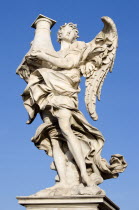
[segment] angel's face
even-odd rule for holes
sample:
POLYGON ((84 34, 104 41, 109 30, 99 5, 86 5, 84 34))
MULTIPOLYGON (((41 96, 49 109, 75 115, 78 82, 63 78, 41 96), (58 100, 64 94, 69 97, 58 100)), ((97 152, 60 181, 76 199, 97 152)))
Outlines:
POLYGON ((68 42, 71 43, 75 40, 75 32, 73 28, 68 25, 66 25, 66 26, 62 28, 60 36, 60 39, 68 42))

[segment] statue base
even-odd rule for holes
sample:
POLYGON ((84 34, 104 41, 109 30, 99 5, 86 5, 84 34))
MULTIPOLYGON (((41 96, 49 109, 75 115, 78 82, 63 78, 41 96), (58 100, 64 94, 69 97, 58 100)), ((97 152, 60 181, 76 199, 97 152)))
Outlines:
POLYGON ((104 195, 89 196, 85 195, 87 196, 63 196, 45 197, 27 196, 17 197, 18 203, 23 206, 26 207, 26 210, 74 210, 72 209, 78 210, 82 209, 83 210, 119 210, 120 208, 114 204, 111 200, 104 195))

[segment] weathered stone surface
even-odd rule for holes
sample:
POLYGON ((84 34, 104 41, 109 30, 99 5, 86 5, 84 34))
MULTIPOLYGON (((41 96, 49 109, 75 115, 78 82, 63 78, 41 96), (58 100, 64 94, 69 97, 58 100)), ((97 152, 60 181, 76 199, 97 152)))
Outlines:
POLYGON ((61 197, 46 197, 42 198, 38 197, 32 197, 28 196, 30 197, 17 197, 19 204, 24 205, 22 206, 26 207, 26 210, 74 210, 72 209, 78 210, 82 209, 83 210, 119 210, 119 207, 115 205, 112 201, 105 196, 87 196, 61 197))
POLYGON ((57 170, 56 185, 51 188, 42 190, 34 195, 39 197, 61 195, 104 195, 104 191, 97 186, 105 179, 114 178, 118 177, 118 173, 123 172, 127 165, 122 155, 117 154, 113 155, 109 164, 105 159, 101 157, 101 153, 104 142, 104 137, 98 129, 89 124, 78 108, 78 94, 80 91, 79 85, 81 76, 86 77, 86 88, 85 101, 88 112, 94 121, 98 119, 96 111, 96 98, 100 99, 101 88, 108 72, 112 70, 113 65, 116 53, 117 43, 118 37, 116 27, 112 19, 106 16, 102 18, 104 25, 103 29, 91 42, 87 43, 81 41, 77 41, 78 35, 77 24, 69 23, 61 26, 58 32, 58 40, 61 45, 60 51, 55 51, 51 41, 50 30, 55 23, 55 21, 40 14, 33 24, 35 31, 35 37, 31 44, 31 48, 24 58, 16 73, 28 83, 22 95, 25 107, 28 112, 29 116, 28 124, 32 123, 38 113, 44 122, 38 128, 35 135, 32 140, 37 148, 45 150, 47 154, 53 157, 54 161, 51 165, 52 170, 57 170))

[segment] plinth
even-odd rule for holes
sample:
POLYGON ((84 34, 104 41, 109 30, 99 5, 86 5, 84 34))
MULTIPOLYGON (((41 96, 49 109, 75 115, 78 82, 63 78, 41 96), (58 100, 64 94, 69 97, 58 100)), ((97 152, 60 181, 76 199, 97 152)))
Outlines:
POLYGON ((83 210, 119 210, 120 208, 112 202, 109 198, 104 195, 97 195, 95 196, 64 196, 46 197, 41 197, 31 196, 25 197, 27 196, 21 197, 17 197, 18 201, 19 204, 24 206, 25 208, 26 206, 26 210, 74 210, 72 209, 78 210, 82 209, 83 210))

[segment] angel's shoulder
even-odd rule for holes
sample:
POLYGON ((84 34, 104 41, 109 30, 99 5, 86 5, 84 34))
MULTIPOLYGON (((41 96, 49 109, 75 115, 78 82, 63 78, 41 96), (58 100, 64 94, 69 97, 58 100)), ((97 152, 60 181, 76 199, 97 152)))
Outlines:
POLYGON ((86 47, 87 45, 85 42, 81 41, 76 41, 72 44, 72 48, 81 50, 81 49, 86 47))

